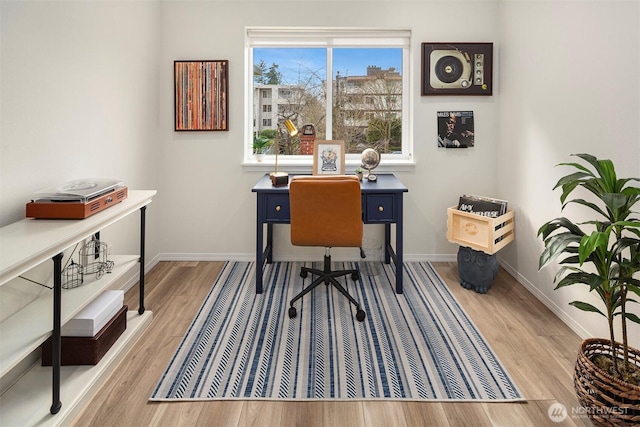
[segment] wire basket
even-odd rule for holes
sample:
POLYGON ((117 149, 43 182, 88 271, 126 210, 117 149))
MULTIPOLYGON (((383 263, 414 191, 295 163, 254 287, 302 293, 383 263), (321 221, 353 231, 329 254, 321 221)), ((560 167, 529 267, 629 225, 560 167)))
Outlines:
POLYGON ((62 272, 62 283, 61 287, 64 289, 69 289, 77 287, 83 284, 83 277, 82 266, 78 264, 71 260, 71 262, 62 272))
POLYGON ((109 274, 112 270, 114 265, 113 261, 108 261, 108 245, 94 237, 81 248, 79 252, 79 259, 83 275, 96 274, 96 279, 100 279, 105 272, 109 274))

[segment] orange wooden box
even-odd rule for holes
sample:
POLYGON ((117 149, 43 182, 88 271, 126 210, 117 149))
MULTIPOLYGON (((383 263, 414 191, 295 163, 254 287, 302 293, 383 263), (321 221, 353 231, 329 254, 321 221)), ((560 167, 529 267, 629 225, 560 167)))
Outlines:
POLYGON ((95 214, 126 199, 128 195, 128 191, 127 187, 123 187, 98 197, 86 203, 78 202, 31 202, 26 204, 26 217, 30 217, 44 219, 83 219, 95 214))
POLYGON ((447 221, 447 238, 450 242, 459 244, 480 251, 484 252, 490 255, 495 253, 514 240, 515 226, 515 214, 513 210, 508 210, 506 214, 495 218, 488 217, 458 210, 456 205, 447 209, 448 218, 447 221))

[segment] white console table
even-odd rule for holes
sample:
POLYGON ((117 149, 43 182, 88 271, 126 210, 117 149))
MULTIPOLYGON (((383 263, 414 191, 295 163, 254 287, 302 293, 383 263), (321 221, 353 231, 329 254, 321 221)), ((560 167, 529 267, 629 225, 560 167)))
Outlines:
POLYGON ((54 272, 52 290, 0 323, 0 378, 4 376, 40 346, 48 337, 53 336, 53 349, 51 373, 51 405, 48 412, 42 408, 27 409, 25 402, 41 401, 36 398, 47 386, 48 381, 42 381, 42 371, 47 368, 35 366, 0 398, 0 425, 18 425, 11 422, 17 421, 22 425, 57 423, 54 419, 62 407, 61 390, 68 389, 69 395, 65 394, 64 398, 77 403, 98 380, 105 375, 107 366, 118 362, 117 353, 125 353, 128 341, 132 342, 151 321, 152 313, 148 310, 145 314, 144 299, 145 219, 146 208, 156 194, 155 190, 129 191, 127 199, 86 219, 78 220, 53 220, 28 218, 0 228, 0 287, 42 263, 52 259, 54 272), (61 371, 61 325, 65 323, 101 293, 139 264, 139 305, 137 313, 130 311, 127 316, 127 330, 99 364, 94 367, 65 367, 66 371, 61 371), (136 211, 140 211, 140 255, 130 255, 108 256, 114 263, 113 271, 97 280, 91 275, 77 288, 62 290, 62 252, 136 211))

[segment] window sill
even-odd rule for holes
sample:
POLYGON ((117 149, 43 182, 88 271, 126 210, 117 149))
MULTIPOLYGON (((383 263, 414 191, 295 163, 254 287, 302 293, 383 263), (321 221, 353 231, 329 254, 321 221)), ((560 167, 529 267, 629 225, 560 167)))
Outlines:
MULTIPOLYGON (((376 173, 388 173, 413 171, 415 167, 415 161, 406 159, 382 159, 378 167, 375 168, 376 173)), ((289 173, 302 174, 308 174, 312 173, 312 164, 311 160, 294 159, 284 159, 280 156, 278 163, 278 169, 289 173)), ((247 172, 262 172, 267 173, 273 171, 275 165, 273 159, 265 159, 261 162, 251 159, 246 159, 242 164, 243 170, 247 172)), ((345 160, 345 174, 351 174, 355 173, 355 169, 361 165, 360 161, 354 160, 345 160)))

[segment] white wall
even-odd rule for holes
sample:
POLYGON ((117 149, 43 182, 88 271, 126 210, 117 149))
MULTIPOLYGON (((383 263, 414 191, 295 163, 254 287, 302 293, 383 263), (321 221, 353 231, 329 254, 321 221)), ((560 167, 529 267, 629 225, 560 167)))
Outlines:
MULTIPOLYGON (((452 27, 452 7, 439 2, 389 1, 376 2, 346 1, 339 2, 305 1, 303 6, 288 2, 265 1, 163 2, 162 14, 161 88, 160 95, 162 178, 161 189, 172 204, 163 206, 162 250, 173 258, 225 259, 232 255, 252 257, 255 243, 255 197, 250 189, 264 172, 243 172, 244 58, 244 26, 273 25, 356 26, 412 29, 412 84, 413 132, 416 166, 414 171, 397 174, 410 190, 405 197, 405 254, 425 258, 455 257, 456 247, 446 240, 446 208, 456 203, 458 195, 464 192, 492 194, 497 186, 497 97, 420 97, 420 43, 431 41, 486 41, 495 43, 495 50, 499 51, 497 2, 454 2, 453 11, 458 17, 452 27), (175 59, 228 59, 230 70, 229 131, 210 133, 173 132, 172 64, 175 59), (437 149, 436 111, 450 109, 474 110, 476 115, 476 148, 467 150, 437 149)), ((288 226, 278 226, 276 230, 276 259, 295 258, 296 250, 289 245, 288 226)), ((315 255, 321 260, 322 250, 315 255)))
MULTIPOLYGON (((542 240, 536 238, 537 229, 545 222, 560 215, 560 190, 551 191, 557 181, 569 168, 554 167, 557 163, 580 160, 569 154, 588 153, 615 161, 619 177, 640 177, 640 1, 534 1, 521 2, 509 1, 500 7, 501 43, 500 75, 501 79, 498 157, 498 194, 510 201, 516 212, 516 241, 501 253, 503 264, 564 319, 584 334, 607 337, 606 322, 598 315, 579 311, 567 304, 575 300, 597 301, 588 297, 584 287, 578 286, 554 291, 553 278, 558 268, 550 267, 538 272, 538 258, 543 248, 542 240)), ((637 347, 640 343, 640 328, 634 327, 630 336, 637 347)), ((568 208, 562 215, 580 215, 581 208, 568 208)))
MULTIPOLYGON (((405 197, 405 251, 408 258, 453 259, 458 247, 446 241, 446 207, 455 204, 460 193, 478 193, 508 199, 517 213, 517 240, 499 253, 505 266, 565 318, 585 327, 585 334, 602 335, 593 318, 565 305, 577 295, 551 291, 553 268, 537 273, 537 259, 543 245, 534 236, 539 225, 559 213, 558 195, 550 191, 561 172, 552 166, 567 159, 569 152, 587 151, 616 160, 621 175, 640 175, 639 118, 639 7, 636 1, 363 1, 129 1, 0 2, 1 28, 0 226, 23 217, 24 204, 33 191, 49 185, 84 176, 120 177, 132 188, 157 188, 160 193, 149 208, 149 254, 174 259, 207 259, 252 258, 255 242, 255 196, 250 189, 262 173, 243 171, 244 33, 246 25, 292 25, 288 18, 296 17, 294 25, 391 27, 411 28, 413 134, 416 169, 397 174, 410 190, 405 197), (230 63, 230 130, 226 132, 173 132, 173 61, 179 59, 228 59, 230 63), (431 41, 486 41, 494 43, 494 97, 420 97, 420 43, 431 41), (436 111, 461 109, 476 112, 476 148, 450 151, 436 148, 436 111)), ((116 245, 128 249, 137 242, 135 219, 112 237, 116 245)), ((278 227, 279 259, 295 256, 284 227, 278 227)))
MULTIPOLYGON (((0 227, 21 219, 25 216, 25 205, 35 191, 75 179, 97 177, 122 179, 132 189, 157 189, 158 156, 155 147, 157 140, 157 73, 159 4, 151 2, 18 2, 1 0, 0 6, 0 227)), ((101 238, 110 244, 112 253, 139 253, 139 215, 132 215, 102 232, 101 238)), ((0 318, 6 318, 48 289, 18 279, 0 288, 0 318)), ((24 275, 41 283, 51 282, 51 262, 24 275)), ((148 262, 159 253, 157 232, 150 232, 147 239, 148 262)), ((158 205, 154 202, 148 208, 148 228, 159 230, 158 205)), ((71 256, 77 261, 78 248, 65 252, 65 260, 71 256)))
MULTIPOLYGON (((79 178, 101 177, 122 179, 131 189, 156 188, 158 163, 157 140, 158 29, 159 4, 151 2, 114 2, 42 1, 16 2, 3 0, 0 4, 1 23, 0 150, 0 226, 24 218, 25 205, 34 191, 79 178)), ((137 253, 137 218, 133 217, 114 227, 124 231, 112 233, 105 238, 119 253, 137 253)), ((157 241, 152 234, 148 242, 152 254, 158 254, 157 241)), ((156 213, 149 213, 149 222, 153 223, 156 213)))

